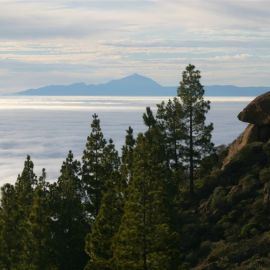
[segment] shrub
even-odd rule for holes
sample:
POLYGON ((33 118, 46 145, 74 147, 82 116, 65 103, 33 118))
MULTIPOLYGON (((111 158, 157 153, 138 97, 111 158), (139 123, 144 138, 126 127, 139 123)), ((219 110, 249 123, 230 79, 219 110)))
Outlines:
POLYGON ((255 167, 257 170, 256 165, 262 165, 266 164, 267 160, 267 156, 263 150, 263 143, 259 142, 255 142, 245 146, 239 153, 234 156, 229 164, 228 163, 223 172, 227 175, 232 175, 239 176, 243 174, 248 171, 249 172, 251 172, 255 167))
POLYGON ((256 224, 252 223, 251 223, 244 225, 241 230, 241 234, 240 232, 241 237, 249 237, 253 235, 255 235, 259 232, 258 231, 256 228, 256 224))
POLYGON ((216 187, 211 197, 211 201, 210 206, 213 210, 215 209, 222 210, 226 210, 228 206, 227 197, 226 198, 227 193, 226 189, 222 187, 216 187))
POLYGON ((260 171, 259 178, 262 184, 263 182, 263 184, 270 181, 270 167, 266 167, 268 168, 265 168, 260 171))

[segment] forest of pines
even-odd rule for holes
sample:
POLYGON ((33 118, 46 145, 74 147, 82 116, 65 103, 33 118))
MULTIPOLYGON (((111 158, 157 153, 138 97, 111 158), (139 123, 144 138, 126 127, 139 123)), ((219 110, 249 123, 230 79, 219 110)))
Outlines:
MULTIPOLYGON (((59 178, 53 183, 46 181, 46 170, 38 178, 34 172, 34 165, 30 157, 26 159, 23 170, 14 185, 6 183, 1 189, 0 230, 0 269, 5 270, 81 270, 169 270, 192 269, 259 269, 257 268, 237 268, 243 262, 247 263, 254 254, 248 248, 247 238, 268 230, 268 224, 259 229, 255 223, 242 231, 248 220, 238 221, 244 209, 239 206, 232 210, 228 204, 224 189, 228 184, 224 179, 231 179, 234 174, 233 169, 228 172, 221 171, 222 147, 215 147, 211 141, 213 125, 206 123, 206 116, 211 104, 204 100, 204 89, 200 82, 200 72, 192 65, 188 65, 183 73, 177 95, 174 99, 158 104, 155 113, 148 107, 143 115, 146 131, 138 134, 135 139, 131 126, 127 130, 125 143, 119 156, 112 140, 106 141, 102 132, 99 117, 94 113, 81 163, 74 159, 71 150, 62 165, 59 178), (239 251, 236 245, 245 240, 246 249, 233 257, 230 246, 239 251)), ((270 240, 256 238, 260 245, 265 245, 270 240)), ((268 210, 262 206, 260 214, 264 215, 268 210)), ((238 201, 246 199, 244 194, 238 201)), ((259 254, 258 258, 267 255, 259 254)), ((252 262, 259 263, 255 258, 252 262)), ((264 252, 269 251, 263 247, 264 252)))

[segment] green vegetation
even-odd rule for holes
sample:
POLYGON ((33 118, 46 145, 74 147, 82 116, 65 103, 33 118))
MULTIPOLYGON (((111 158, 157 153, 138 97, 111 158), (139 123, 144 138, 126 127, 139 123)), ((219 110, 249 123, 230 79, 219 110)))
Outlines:
POLYGON ((195 70, 195 66, 189 65, 183 73, 183 78, 178 89, 178 94, 182 102, 182 120, 183 126, 182 130, 184 143, 182 149, 184 159, 188 164, 189 171, 190 193, 193 194, 194 190, 194 173, 196 168, 204 157, 210 154, 213 150, 213 145, 211 142, 211 133, 213 129, 213 124, 205 125, 206 114, 210 108, 210 102, 204 100, 204 89, 200 82, 201 75, 199 70, 195 70))
POLYGON ((79 161, 75 160, 71 151, 63 163, 58 180, 53 183, 47 182, 45 169, 39 179, 34 172, 34 164, 28 155, 23 170, 14 184, 6 184, 1 189, 0 214, 0 270, 72 270, 76 269, 99 270, 128 270, 249 269, 270 269, 270 143, 256 142, 248 144, 222 169, 227 150, 225 147, 214 148, 211 139, 212 125, 205 125, 205 116, 209 109, 209 102, 203 99, 203 88, 199 82, 200 73, 190 64, 183 74, 183 79, 179 88, 179 96, 165 103, 158 104, 156 114, 148 107, 143 117, 147 129, 135 138, 131 126, 127 130, 126 139, 120 157, 111 139, 106 141, 102 132, 98 116, 94 114, 81 165, 79 161))

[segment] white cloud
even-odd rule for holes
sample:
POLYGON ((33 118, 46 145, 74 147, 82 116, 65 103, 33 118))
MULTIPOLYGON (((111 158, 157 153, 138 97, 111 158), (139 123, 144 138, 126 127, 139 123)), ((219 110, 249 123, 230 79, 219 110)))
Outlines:
POLYGON ((128 1, 112 0, 87 1, 83 0, 43 0, 39 1, 25 0, 0 0, 0 93, 56 83, 69 83, 78 81, 93 82, 98 82, 135 72, 139 72, 152 77, 165 84, 174 84, 179 81, 178 75, 181 69, 191 62, 200 67, 204 72, 216 76, 205 79, 207 83, 229 83, 270 85, 270 76, 263 77, 255 71, 251 77, 239 80, 235 74, 243 78, 246 71, 242 67, 252 68, 253 64, 261 69, 270 67, 268 59, 270 42, 270 32, 267 26, 270 22, 270 2, 261 0, 256 1, 244 0, 235 1, 229 0, 213 0, 209 1, 197 0, 159 0, 155 1, 133 0, 128 1), (238 72, 231 72, 225 65, 233 65, 238 72), (216 70, 224 70, 216 74, 216 70), (260 80, 256 79, 257 74, 260 80))
MULTIPOLYGON (((33 99, 28 97, 13 98, 5 97, 0 100, 0 121, 1 125, 0 134, 1 139, 0 144, 0 186, 6 182, 14 182, 17 176, 22 170, 24 161, 27 154, 31 155, 35 165, 35 170, 36 174, 40 175, 42 168, 47 168, 49 180, 56 180, 59 175, 61 165, 67 154, 69 149, 73 150, 74 156, 80 160, 86 142, 86 138, 90 131, 91 114, 98 113, 101 120, 101 126, 106 139, 113 138, 119 152, 124 141, 125 131, 131 123, 135 133, 141 132, 146 128, 143 124, 142 115, 146 106, 156 107, 155 105, 165 99, 161 97, 151 98, 148 97, 138 98, 127 97, 124 99, 117 97, 107 100, 107 97, 98 98, 94 97, 38 97, 33 99), (18 103, 23 109, 18 109, 18 103)), ((239 122, 235 116, 249 100, 245 99, 240 102, 227 103, 213 102, 208 120, 215 123, 214 140, 217 144, 228 143, 236 137, 241 131, 245 124, 239 122)))

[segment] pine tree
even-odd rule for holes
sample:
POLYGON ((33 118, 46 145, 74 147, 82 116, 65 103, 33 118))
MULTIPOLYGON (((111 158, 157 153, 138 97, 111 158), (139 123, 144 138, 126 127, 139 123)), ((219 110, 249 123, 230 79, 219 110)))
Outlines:
POLYGON ((183 115, 182 110, 182 106, 179 98, 174 98, 173 100, 169 100, 167 103, 163 102, 157 105, 158 108, 156 117, 157 119, 157 124, 163 135, 165 145, 166 161, 168 169, 168 181, 167 185, 168 191, 168 196, 172 197, 172 202, 174 201, 175 197, 179 195, 180 184, 184 178, 183 153, 182 144, 184 136, 182 119, 183 115))
POLYGON ((91 126, 91 132, 87 139, 86 148, 84 151, 82 159, 83 163, 82 170, 82 179, 86 193, 85 199, 86 207, 89 216, 91 220, 94 220, 98 213, 100 208, 102 193, 104 186, 104 177, 105 173, 103 163, 102 165, 103 153, 104 149, 106 145, 106 141, 101 130, 100 125, 100 121, 95 113, 93 119, 91 126))
POLYGON ((17 215, 18 217, 15 190, 14 186, 10 184, 5 184, 1 189, 0 227, 0 269, 13 269, 15 265, 19 264, 19 255, 18 251, 17 242, 20 237, 18 230, 17 223, 17 215))
POLYGON ((179 98, 174 98, 173 100, 169 100, 166 104, 164 101, 160 104, 157 105, 158 109, 156 118, 159 126, 164 136, 166 147, 166 157, 168 165, 172 171, 176 173, 177 171, 182 170, 182 152, 181 154, 182 146, 182 141, 184 136, 183 131, 182 119, 183 115, 181 102, 180 102, 179 98))
POLYGON ((204 89, 200 82, 201 76, 200 71, 195 69, 195 65, 188 65, 182 76, 182 80, 178 89, 178 94, 182 102, 183 114, 183 123, 184 127, 183 130, 185 134, 183 148, 184 162, 188 164, 189 174, 190 193, 193 194, 194 190, 194 172, 201 159, 213 151, 213 144, 211 141, 211 133, 213 129, 213 124, 206 125, 205 121, 206 119, 206 115, 210 108, 210 102, 204 100, 204 89))
POLYGON ((31 265, 32 261, 31 248, 32 250, 31 243, 31 232, 29 219, 33 202, 34 190, 37 184, 37 178, 34 172, 34 164, 28 155, 24 164, 24 168, 21 174, 18 178, 15 184, 15 190, 18 216, 17 225, 18 231, 20 236, 17 240, 17 247, 20 260, 18 265, 16 267, 23 270, 29 269, 29 265, 31 265))
POLYGON ((15 186, 8 184, 1 189, 2 192, 1 197, 1 234, 0 238, 1 250, 1 256, 3 256, 1 262, 3 265, 3 269, 21 269, 19 270, 35 269, 31 267, 32 260, 31 253, 31 238, 29 218, 33 199, 33 192, 37 182, 37 178, 33 171, 34 165, 29 156, 27 156, 22 174, 18 176, 15 186))
POLYGON ((157 121, 156 120, 150 107, 146 107, 146 111, 143 115, 143 119, 144 123, 148 128, 149 130, 152 127, 156 126, 157 121))
POLYGON ((69 151, 68 155, 61 168, 61 174, 53 188, 53 200, 52 204, 53 214, 53 221, 51 226, 53 235, 53 239, 54 260, 57 266, 57 269, 64 270, 83 269, 87 261, 87 257, 84 251, 84 239, 86 234, 89 229, 86 220, 84 208, 82 202, 83 195, 82 184, 79 176, 81 172, 80 163, 76 160, 73 159, 73 153, 69 151))
POLYGON ((173 269, 173 258, 174 250, 173 245, 176 234, 172 232, 170 226, 170 218, 168 214, 168 199, 165 185, 166 181, 166 167, 164 164, 164 150, 159 130, 153 126, 154 122, 150 110, 148 110, 144 118, 151 119, 148 123, 151 127, 145 135, 139 134, 134 151, 133 170, 133 176, 128 188, 128 198, 125 204, 123 216, 119 230, 114 240, 114 257, 116 265, 116 269, 144 270, 173 269))
POLYGON ((168 198, 170 198, 169 203, 170 205, 168 213, 170 216, 171 223, 170 221, 171 228, 175 231, 179 230, 179 200, 181 196, 181 191, 185 186, 185 172, 183 162, 183 152, 182 145, 184 136, 183 129, 183 124, 182 117, 183 119, 182 105, 179 98, 175 97, 173 100, 169 100, 166 104, 164 101, 160 104, 157 105, 157 113, 156 117, 158 126, 163 137, 164 146, 165 150, 165 158, 167 167, 166 188, 168 198))
POLYGON ((120 170, 122 176, 125 180, 127 184, 130 180, 132 176, 132 171, 133 157, 133 153, 135 144, 135 140, 133 136, 133 130, 130 126, 126 131, 125 145, 122 148, 121 166, 120 170))
POLYGON ((22 173, 19 175, 15 184, 15 190, 17 198, 17 201, 19 201, 21 206, 23 207, 22 212, 27 215, 29 213, 29 209, 31 208, 33 197, 33 191, 37 184, 37 178, 34 172, 34 165, 30 157, 31 156, 27 156, 22 173))
POLYGON ((116 172, 118 173, 119 171, 120 164, 120 160, 118 152, 115 148, 115 146, 112 139, 109 139, 109 140, 108 144, 104 147, 103 152, 101 158, 101 165, 104 173, 103 176, 103 187, 102 191, 105 191, 107 188, 107 183, 110 182, 110 178, 112 174, 116 172))
POLYGON ((117 151, 115 149, 113 142, 110 140, 108 145, 104 148, 104 157, 107 181, 106 182, 106 186, 102 197, 100 210, 91 229, 91 233, 88 234, 86 242, 86 250, 90 258, 89 262, 86 269, 97 270, 114 270, 112 242, 114 236, 118 230, 123 210, 125 187, 126 189, 125 182, 119 172, 120 163, 117 151))
POLYGON ((31 258, 31 265, 29 265, 29 269, 53 269, 54 265, 51 259, 51 228, 50 228, 52 212, 50 206, 51 202, 50 193, 50 184, 46 180, 46 172, 43 168, 42 175, 39 179, 35 188, 33 196, 33 201, 30 213, 29 221, 30 223, 30 230, 31 236, 29 240, 31 244, 30 248, 31 258))

